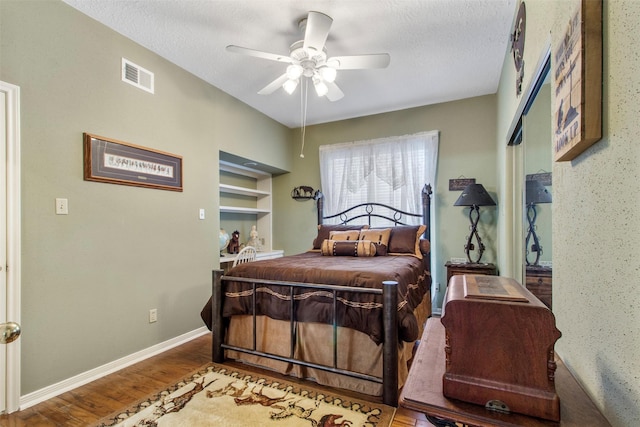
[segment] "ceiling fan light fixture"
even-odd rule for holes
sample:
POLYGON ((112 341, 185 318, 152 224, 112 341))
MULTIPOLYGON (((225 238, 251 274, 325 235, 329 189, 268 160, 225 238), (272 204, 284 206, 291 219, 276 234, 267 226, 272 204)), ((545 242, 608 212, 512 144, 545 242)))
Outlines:
POLYGON ((298 85, 299 81, 299 79, 288 79, 282 86, 285 91, 290 95, 294 92, 298 85))
POLYGON ((321 97, 321 96, 325 96, 328 92, 328 88, 327 86, 322 80, 319 76, 315 75, 313 78, 313 82, 317 95, 321 97))
POLYGON ((318 71, 323 80, 330 83, 334 82, 337 75, 337 71, 336 69, 329 66, 321 66, 318 71))
POLYGON ((226 46, 226 51, 287 64, 285 72, 256 93, 263 95, 269 95, 282 88, 290 95, 300 86, 300 94, 302 142, 304 148, 304 141, 309 83, 313 83, 317 96, 325 96, 328 101, 335 102, 343 98, 344 94, 340 88, 335 82, 337 70, 357 70, 381 68, 385 68, 389 65, 390 57, 387 53, 375 54, 353 55, 330 57, 327 52, 326 42, 333 19, 323 13, 311 10, 306 17, 299 21, 299 28, 304 34, 303 39, 296 41, 289 46, 289 55, 284 55, 231 45, 226 46))
POLYGON ((303 67, 298 64, 292 64, 287 67, 287 68, 286 72, 287 76, 290 80, 296 80, 302 75, 304 71, 303 67))

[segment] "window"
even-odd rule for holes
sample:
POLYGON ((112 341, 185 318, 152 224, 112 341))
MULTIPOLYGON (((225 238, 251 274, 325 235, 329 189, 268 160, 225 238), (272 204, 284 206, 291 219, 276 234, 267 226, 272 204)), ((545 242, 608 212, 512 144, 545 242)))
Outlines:
MULTIPOLYGON (((332 215, 356 204, 371 202, 382 203, 407 212, 418 213, 422 211, 421 191, 425 184, 431 184, 435 189, 435 182, 439 136, 437 130, 418 134, 338 144, 320 146, 321 187, 325 197, 325 215, 332 215)), ((418 223, 420 219, 408 217, 406 223, 418 223)), ((372 220, 372 226, 389 224, 376 224, 372 220)))

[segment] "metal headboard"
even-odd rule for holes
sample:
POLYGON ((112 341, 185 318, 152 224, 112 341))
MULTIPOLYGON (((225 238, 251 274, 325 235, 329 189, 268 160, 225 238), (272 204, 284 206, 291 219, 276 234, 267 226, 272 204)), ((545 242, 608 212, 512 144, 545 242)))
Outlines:
POLYGON ((373 202, 359 204, 333 215, 324 216, 323 210, 324 196, 319 190, 315 196, 317 203, 317 214, 318 224, 323 224, 325 220, 338 218, 341 224, 348 224, 359 219, 366 218, 366 223, 371 226, 371 222, 372 218, 381 218, 389 221, 396 225, 407 225, 405 217, 417 217, 422 219, 427 228, 423 237, 429 239, 431 227, 430 220, 430 209, 432 189, 431 184, 425 184, 421 192, 422 198, 422 213, 412 213, 403 211, 387 205, 373 202), (361 213, 360 208, 364 208, 365 213, 361 213))

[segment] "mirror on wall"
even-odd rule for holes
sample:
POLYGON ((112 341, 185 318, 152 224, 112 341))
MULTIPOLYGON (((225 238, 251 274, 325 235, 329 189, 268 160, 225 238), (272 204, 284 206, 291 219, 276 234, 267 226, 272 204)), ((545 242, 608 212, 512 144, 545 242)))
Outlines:
POLYGON ((515 223, 518 229, 514 233, 514 247, 521 248, 522 252, 515 258, 520 265, 516 272, 517 277, 521 277, 527 288, 551 309, 552 305, 552 184, 552 168, 553 160, 552 137, 551 87, 549 75, 550 65, 550 52, 545 52, 540 61, 533 79, 523 97, 514 122, 514 129, 509 138, 509 144, 513 146, 518 160, 514 162, 515 191, 519 193, 514 208, 515 223))
POLYGON ((551 173, 552 163, 551 89, 547 78, 545 83, 541 86, 530 109, 524 117, 523 124, 523 147, 525 181, 524 190, 524 262, 525 282, 528 289, 551 309, 552 303, 551 291, 552 279, 552 183, 552 177, 551 173))

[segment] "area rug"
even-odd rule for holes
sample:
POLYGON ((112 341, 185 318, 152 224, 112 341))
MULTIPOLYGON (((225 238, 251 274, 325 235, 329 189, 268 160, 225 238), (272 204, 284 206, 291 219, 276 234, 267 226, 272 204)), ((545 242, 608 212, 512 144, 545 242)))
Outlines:
POLYGON ((323 392, 311 385, 292 383, 216 364, 208 364, 182 381, 127 409, 102 420, 97 426, 104 427, 163 426, 180 427, 218 426, 225 427, 259 426, 298 427, 389 427, 396 411, 393 407, 323 392))

